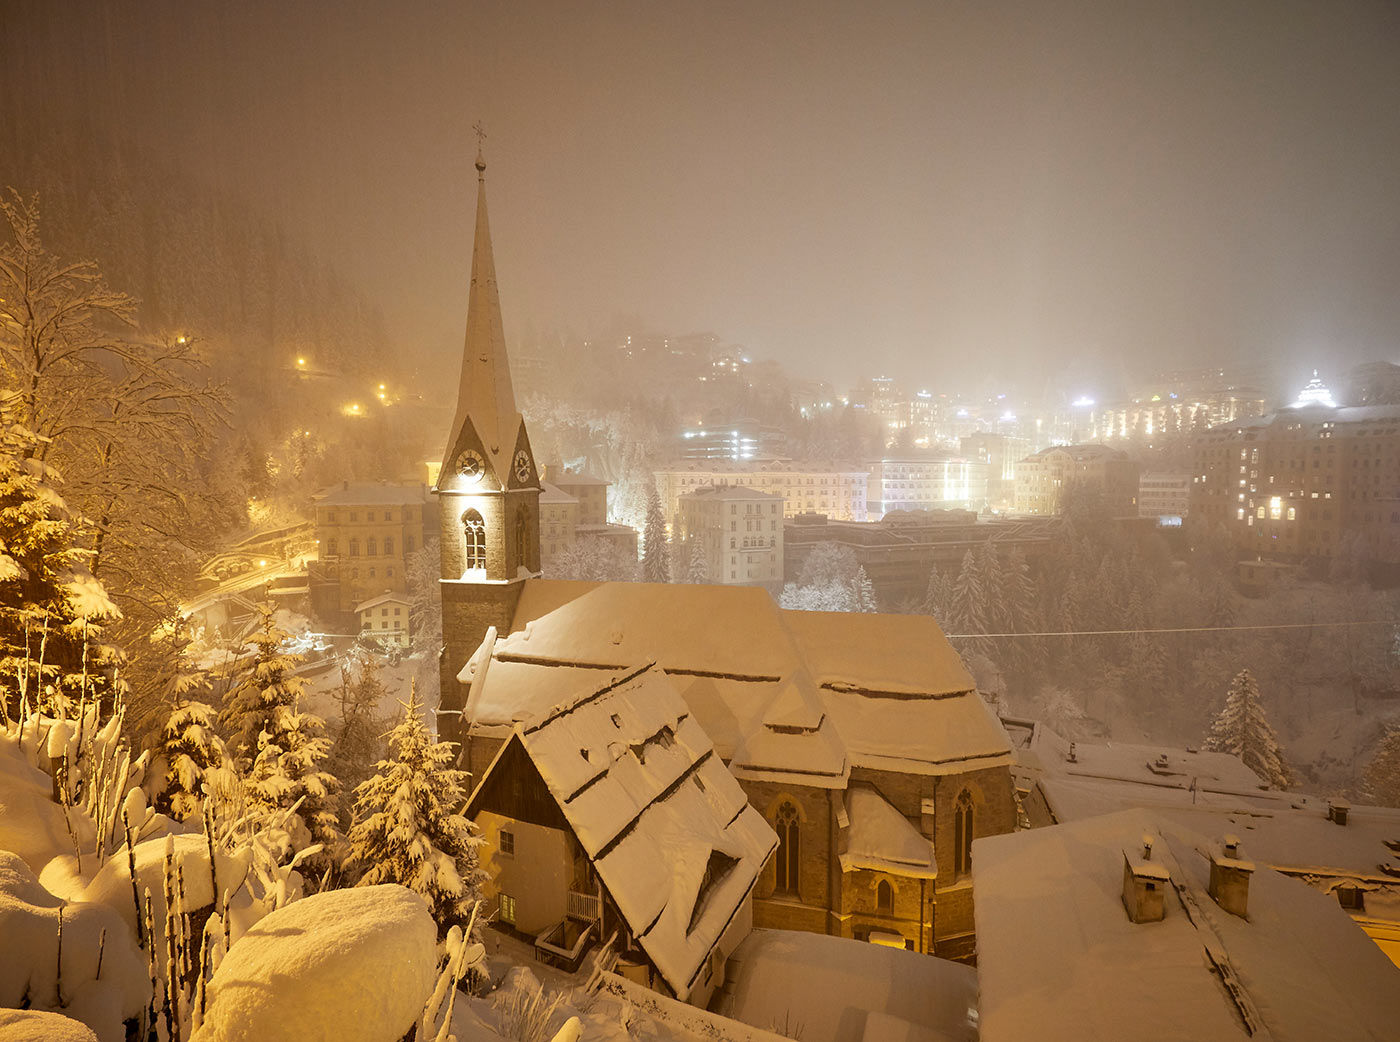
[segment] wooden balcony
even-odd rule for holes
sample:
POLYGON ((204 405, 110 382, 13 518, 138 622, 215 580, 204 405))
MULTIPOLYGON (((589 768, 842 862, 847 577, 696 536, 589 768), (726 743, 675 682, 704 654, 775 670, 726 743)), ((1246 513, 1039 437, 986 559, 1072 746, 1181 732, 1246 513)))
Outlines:
POLYGON ((566 913, 569 918, 584 922, 601 923, 602 902, 598 895, 580 892, 575 890, 571 890, 567 892, 566 907, 566 913))

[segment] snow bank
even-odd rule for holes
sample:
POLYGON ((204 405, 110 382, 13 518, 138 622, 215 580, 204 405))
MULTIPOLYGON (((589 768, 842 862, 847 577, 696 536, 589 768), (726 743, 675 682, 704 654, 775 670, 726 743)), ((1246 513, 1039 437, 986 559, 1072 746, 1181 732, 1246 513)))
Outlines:
POLYGON ((97 1042, 97 1036, 83 1024, 59 1014, 30 1010, 0 1009, 0 1037, 7 1042, 97 1042))
POLYGON ((0 851, 0 996, 0 1006, 64 1010, 71 1017, 84 1021, 105 1042, 120 1042, 125 1036, 121 1021, 139 1014, 147 1002, 150 990, 145 958, 115 911, 97 904, 65 903, 45 890, 25 863, 14 853, 0 851), (59 977, 59 931, 60 911, 62 915, 62 957, 59 977))
MULTIPOLYGON (((73 852, 73 844, 64 821, 63 808, 52 800, 53 784, 50 776, 29 763, 35 745, 42 745, 42 739, 33 733, 26 738, 22 754, 13 735, 0 735, 0 849, 14 852, 37 873, 56 855, 73 852)), ((69 808, 69 816, 73 827, 86 850, 91 851, 93 831, 86 814, 77 808, 69 808)))
POLYGON ((264 1042, 277 1037, 301 1042, 398 1042, 416 1021, 436 980, 436 929, 425 903, 410 891, 394 884, 327 892, 304 898, 268 915, 234 944, 208 986, 208 1009, 203 1025, 190 1042, 264 1042))
MULTIPOLYGON (((124 844, 114 852, 80 895, 81 900, 106 905, 120 913, 134 937, 137 933, 136 914, 131 882, 130 862, 124 844)), ((175 864, 183 867, 185 891, 184 909, 190 911, 212 905, 214 898, 207 839, 202 833, 173 836, 175 864)), ((155 933, 163 937, 165 912, 164 889, 164 857, 167 837, 163 836, 137 843, 134 848, 137 876, 140 886, 151 893, 155 933)), ((236 892, 247 875, 249 858, 246 853, 241 857, 217 856, 218 884, 221 891, 236 892)))

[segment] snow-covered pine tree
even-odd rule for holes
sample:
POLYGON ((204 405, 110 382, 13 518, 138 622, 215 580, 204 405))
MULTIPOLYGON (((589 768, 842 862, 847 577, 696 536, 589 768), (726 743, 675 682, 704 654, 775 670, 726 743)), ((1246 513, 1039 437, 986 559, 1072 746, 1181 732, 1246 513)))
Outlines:
POLYGON ((644 543, 643 556, 643 580, 647 582, 662 583, 670 581, 669 557, 665 531, 665 518, 660 496, 653 482, 648 482, 646 496, 646 511, 643 534, 644 543))
POLYGON ((1236 674, 1228 693, 1225 706, 1215 721, 1205 742, 1206 749, 1235 755, 1263 781, 1277 788, 1285 788, 1289 781, 1287 769, 1282 760, 1276 733, 1267 720, 1261 703, 1257 683, 1247 668, 1236 674))
POLYGON ((1005 582, 1000 557, 993 542, 990 538, 983 541, 976 551, 980 579, 984 593, 986 627, 989 632, 1009 632, 1012 622, 1008 606, 1003 598, 1005 582))
POLYGON ((1390 807, 1400 807, 1400 723, 1387 724, 1376 752, 1366 767, 1363 777, 1362 793, 1365 799, 1375 804, 1390 807))
POLYGON ((313 714, 300 712, 294 707, 278 706, 270 728, 260 733, 258 754, 245 781, 245 795, 248 805, 268 812, 285 811, 300 802, 294 815, 305 828, 305 836, 294 827, 289 830, 294 852, 316 843, 323 844, 323 851, 306 859, 305 876, 314 882, 343 858, 343 839, 339 827, 341 785, 337 778, 322 768, 330 753, 332 741, 325 736, 323 720, 313 714))
POLYGON ((228 770, 226 749, 215 728, 216 711, 205 702, 186 700, 182 696, 172 708, 159 734, 157 754, 152 763, 152 776, 163 780, 152 801, 157 811, 182 821, 202 813, 203 787, 207 779, 213 782, 210 772, 228 770))
MULTIPOLYGON (((979 562, 972 551, 968 550, 964 555, 960 570, 950 592, 949 624, 953 632, 966 635, 971 635, 987 632, 987 599, 979 562)), ((989 643, 986 639, 973 636, 965 636, 959 643, 959 651, 964 654, 984 653, 989 643)))
POLYGON ((708 562, 703 540, 697 537, 688 541, 689 557, 685 582, 693 584, 704 584, 709 581, 708 570, 708 562))
POLYGON ((378 764, 374 775, 355 789, 355 823, 350 832, 351 852, 345 866, 361 874, 357 885, 399 883, 417 892, 428 902, 441 933, 467 919, 474 902, 480 899, 484 874, 479 867, 477 849, 481 841, 474 833, 475 826, 459 812, 466 800, 467 773, 450 767, 455 755, 452 744, 434 741, 422 719, 416 692, 411 692, 401 720, 389 735, 390 758, 378 764))
POLYGON ((931 615, 945 632, 949 630, 949 606, 951 594, 950 583, 936 564, 931 570, 926 590, 923 608, 925 613, 931 615))
POLYGON ((259 628, 246 642, 257 650, 251 666, 236 685, 225 694, 221 720, 230 731, 229 750, 246 765, 258 754, 259 736, 264 730, 272 733, 275 742, 278 732, 276 721, 279 710, 290 709, 303 693, 304 681, 292 673, 301 656, 283 654, 281 644, 290 636, 276 625, 274 604, 264 603, 257 606, 259 628))
POLYGON ((46 691, 51 687, 56 698, 81 699, 85 683, 89 699, 110 690, 96 642, 101 631, 97 621, 121 615, 87 567, 88 552, 77 547, 80 519, 71 512, 55 488, 59 476, 34 453, 40 439, 15 421, 17 399, 12 393, 0 392, 0 675, 6 678, 0 700, 10 718, 15 718, 21 698, 54 712, 46 691))
POLYGON ((851 586, 852 599, 854 604, 854 611, 862 613, 875 613, 878 609, 872 583, 864 569, 861 565, 851 586))

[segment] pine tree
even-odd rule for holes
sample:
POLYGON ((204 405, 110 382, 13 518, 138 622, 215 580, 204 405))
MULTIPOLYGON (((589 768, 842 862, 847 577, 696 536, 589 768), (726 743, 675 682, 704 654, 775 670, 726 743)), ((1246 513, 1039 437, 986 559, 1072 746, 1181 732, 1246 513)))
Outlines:
POLYGON ((1005 578, 999 556, 992 540, 987 538, 978 549, 976 555, 986 603, 985 624, 989 632, 1008 632, 1012 626, 1009 607, 1004 599, 1005 578))
POLYGON ((872 583, 862 566, 858 568, 857 574, 851 586, 854 611, 864 613, 875 613, 878 609, 872 583))
POLYGON ((206 778, 212 783, 211 773, 227 769, 227 756, 224 744, 215 730, 216 711, 206 703, 182 699, 175 704, 160 731, 158 751, 153 764, 163 782, 153 801, 157 811, 183 821, 201 813, 206 778))
POLYGON ((707 556, 702 538, 696 537, 688 541, 689 551, 689 558, 686 577, 686 582, 694 584, 704 584, 709 581, 707 556))
POLYGON ((1288 783, 1288 772, 1282 760, 1276 734, 1268 722, 1261 704, 1257 683, 1246 668, 1236 675, 1227 696, 1225 707, 1215 721, 1205 743, 1206 749, 1235 755, 1268 785, 1283 789, 1288 783))
POLYGON ((252 665, 237 684, 225 696, 221 720, 232 733, 229 742, 230 751, 245 764, 255 757, 259 749, 259 735, 267 730, 277 740, 279 711, 291 709, 303 693, 304 681, 292 673, 301 656, 283 654, 279 648, 289 635, 275 624, 275 607, 270 602, 258 605, 258 630, 245 642, 257 649, 252 665))
POLYGON ((322 768, 330 753, 332 743, 324 734, 324 722, 313 714, 300 712, 296 708, 278 706, 270 729, 260 733, 258 754, 245 783, 245 796, 250 806, 270 812, 287 810, 296 805, 295 817, 304 826, 306 835, 302 836, 293 828, 292 849, 299 850, 314 843, 322 844, 324 849, 307 860, 308 876, 314 880, 341 860, 343 838, 339 831, 340 781, 322 768))
POLYGON ((949 631, 949 609, 951 594, 950 583, 936 565, 931 569, 922 610, 934 618, 945 632, 949 631))
POLYGON ((643 561, 643 580, 647 582, 662 583, 670 581, 669 557, 665 531, 665 518, 660 496, 653 481, 647 484, 646 511, 643 535, 644 542, 643 561))
POLYGON ((979 653, 984 655, 989 642, 985 639, 970 635, 987 632, 987 599, 979 563, 972 551, 968 550, 964 555, 961 567, 950 592, 949 622, 954 633, 966 635, 959 642, 959 651, 965 654, 979 653))
POLYGON ((1400 724, 1390 724, 1386 726, 1376 752, 1364 771, 1362 792, 1365 799, 1382 806, 1400 807, 1400 724))
POLYGON ((480 898, 481 872, 476 851, 481 841, 474 833, 475 826, 458 811, 464 804, 468 773, 450 767, 455 755, 451 743, 435 742, 420 717, 421 707, 414 691, 405 707, 404 716, 388 737, 391 757, 378 763, 375 775, 356 788, 355 823, 350 833, 351 853, 346 866, 362 873, 357 885, 399 883, 419 893, 429 904, 441 932, 466 919, 473 903, 480 898))

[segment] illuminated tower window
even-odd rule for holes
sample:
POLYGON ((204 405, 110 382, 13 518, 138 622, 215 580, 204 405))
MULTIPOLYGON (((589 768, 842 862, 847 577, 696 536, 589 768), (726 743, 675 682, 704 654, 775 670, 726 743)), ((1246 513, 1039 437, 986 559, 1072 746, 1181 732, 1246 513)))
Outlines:
POLYGON ((484 520, 478 511, 469 508, 462 516, 462 520, 465 538, 465 570, 486 570, 486 545, 484 520))

